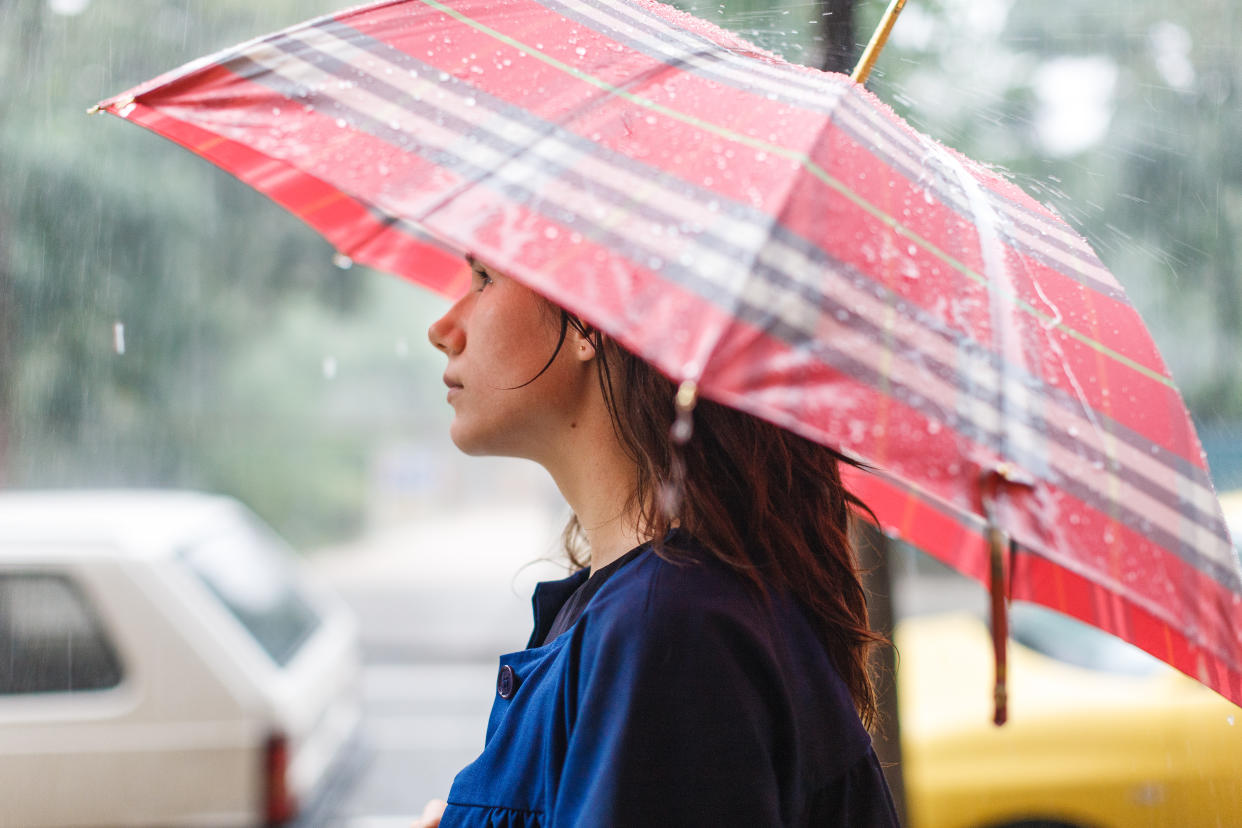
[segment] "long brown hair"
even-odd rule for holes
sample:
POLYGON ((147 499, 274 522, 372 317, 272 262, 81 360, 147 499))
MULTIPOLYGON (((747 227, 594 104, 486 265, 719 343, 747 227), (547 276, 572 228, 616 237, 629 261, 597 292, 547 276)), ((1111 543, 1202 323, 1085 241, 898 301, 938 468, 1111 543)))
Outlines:
MULTIPOLYGON (((857 465, 834 450, 732 408, 704 399, 693 410, 693 433, 684 445, 675 444, 669 434, 674 418, 674 384, 650 365, 562 310, 561 340, 571 326, 594 343, 600 384, 618 439, 638 467, 638 483, 629 505, 638 516, 640 533, 649 538, 663 539, 674 525, 681 527, 719 559, 764 591, 773 587, 794 594, 811 613, 826 648, 847 685, 864 725, 872 726, 878 707, 868 657, 871 646, 885 639, 869 628, 866 600, 849 533, 852 511, 871 512, 841 483, 840 462, 857 465), (669 486, 677 490, 674 498, 665 496, 669 486)), ((584 567, 588 557, 583 535, 575 515, 565 529, 565 548, 572 563, 584 567)), ((667 547, 656 550, 670 560, 677 559, 677 549, 667 547)))

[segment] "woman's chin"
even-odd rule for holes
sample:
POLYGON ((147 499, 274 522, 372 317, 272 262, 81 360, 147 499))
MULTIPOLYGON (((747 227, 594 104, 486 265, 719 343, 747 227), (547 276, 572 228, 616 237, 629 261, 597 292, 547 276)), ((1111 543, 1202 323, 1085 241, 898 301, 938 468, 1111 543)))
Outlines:
POLYGON ((512 451, 506 451, 505 441, 496 439, 497 435, 477 428, 471 428, 464 422, 456 418, 451 425, 449 435, 456 448, 464 454, 471 456, 512 456, 512 451))

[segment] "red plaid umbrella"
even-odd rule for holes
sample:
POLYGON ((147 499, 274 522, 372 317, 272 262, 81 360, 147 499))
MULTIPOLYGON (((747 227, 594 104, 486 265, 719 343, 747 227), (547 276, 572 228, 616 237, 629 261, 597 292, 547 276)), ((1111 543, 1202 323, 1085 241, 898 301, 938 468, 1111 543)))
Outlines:
POLYGON ((1138 315, 1087 244, 1052 213, 996 174, 911 129, 865 89, 843 77, 792 65, 695 18, 646 0, 403 0, 327 16, 213 55, 100 105, 182 144, 261 190, 316 228, 345 255, 452 296, 466 287, 465 252, 494 263, 642 354, 675 379, 696 381, 701 393, 828 444, 878 469, 851 481, 889 529, 968 574, 987 580, 989 526, 1007 533, 1011 595, 1053 607, 1119 635, 1242 704, 1242 580, 1198 442, 1178 393, 1138 315))

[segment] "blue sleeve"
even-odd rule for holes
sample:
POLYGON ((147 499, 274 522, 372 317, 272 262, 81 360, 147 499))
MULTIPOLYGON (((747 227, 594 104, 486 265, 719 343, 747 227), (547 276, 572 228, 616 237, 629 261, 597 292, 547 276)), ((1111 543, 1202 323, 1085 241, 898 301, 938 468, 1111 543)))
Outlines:
POLYGON ((576 630, 577 666, 566 692, 569 715, 567 754, 552 814, 554 826, 680 826, 781 825, 780 774, 792 771, 778 746, 789 743, 785 693, 762 632, 745 621, 748 608, 713 607, 691 600, 688 607, 666 600, 662 605, 584 617, 576 630))

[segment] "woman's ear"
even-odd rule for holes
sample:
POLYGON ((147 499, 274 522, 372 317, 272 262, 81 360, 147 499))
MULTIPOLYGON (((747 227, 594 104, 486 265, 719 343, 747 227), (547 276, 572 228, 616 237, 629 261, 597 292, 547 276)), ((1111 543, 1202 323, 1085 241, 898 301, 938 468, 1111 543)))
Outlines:
POLYGON ((592 337, 577 330, 571 326, 569 334, 574 356, 581 362, 589 362, 595 358, 596 354, 596 345, 592 337))

